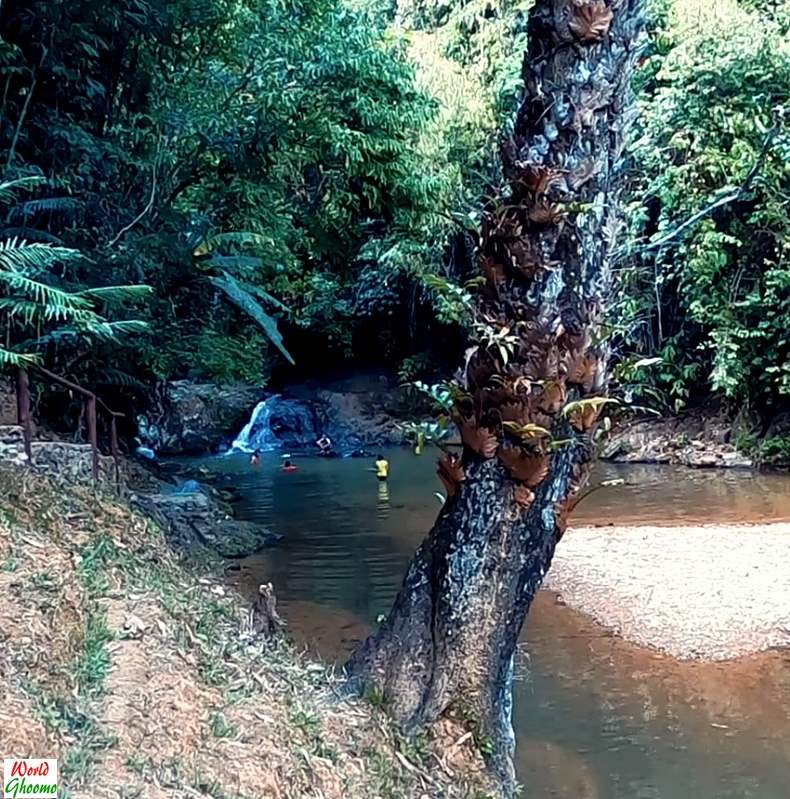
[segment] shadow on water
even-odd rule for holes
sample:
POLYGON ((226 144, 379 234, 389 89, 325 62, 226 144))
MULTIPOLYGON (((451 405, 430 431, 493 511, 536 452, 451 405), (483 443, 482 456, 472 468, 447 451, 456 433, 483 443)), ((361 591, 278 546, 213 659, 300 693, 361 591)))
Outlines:
MULTIPOLYGON (((772 653, 731 663, 683 663, 628 644, 557 602, 552 594, 542 591, 529 617, 517 681, 514 721, 518 742, 518 769, 528 796, 572 799, 787 799, 790 770, 790 653, 772 653)), ((279 547, 243 561, 235 578, 242 591, 252 596, 261 582, 272 581, 292 636, 326 658, 341 661, 391 603, 409 559, 433 521, 439 507, 433 457, 391 452, 392 474, 387 483, 377 483, 367 461, 300 459, 300 472, 283 474, 274 455, 266 455, 261 469, 251 471, 244 456, 210 460, 202 465, 229 475, 244 498, 238 507, 240 517, 265 523, 286 537, 279 547)), ((624 478, 628 484, 595 491, 577 510, 576 524, 662 524, 790 520, 790 478, 731 471, 702 472, 662 467, 601 465, 595 480, 624 478)))

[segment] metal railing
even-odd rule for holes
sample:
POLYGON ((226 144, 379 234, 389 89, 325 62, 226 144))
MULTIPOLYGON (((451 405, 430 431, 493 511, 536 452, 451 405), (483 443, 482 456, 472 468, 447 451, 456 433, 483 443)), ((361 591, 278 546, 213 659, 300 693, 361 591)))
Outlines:
MULTIPOLYGON (((110 448, 114 463, 114 475, 116 484, 120 484, 120 455, 117 432, 117 420, 125 415, 112 410, 94 393, 71 381, 56 374, 41 366, 34 365, 30 367, 48 379, 65 387, 83 397, 88 442, 91 448, 91 468, 94 481, 99 480, 99 458, 97 412, 97 406, 110 418, 110 448)), ((22 427, 25 453, 32 464, 33 421, 31 412, 30 389, 30 379, 27 369, 19 368, 17 376, 17 414, 18 424, 22 427)))

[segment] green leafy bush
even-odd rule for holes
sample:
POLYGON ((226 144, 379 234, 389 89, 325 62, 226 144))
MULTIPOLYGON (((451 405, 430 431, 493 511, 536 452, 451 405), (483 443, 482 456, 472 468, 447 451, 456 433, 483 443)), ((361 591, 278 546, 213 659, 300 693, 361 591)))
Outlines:
POLYGON ((790 108, 784 107, 790 94, 790 50, 787 43, 790 15, 786 7, 726 0, 661 3, 650 50, 639 71, 640 121, 634 144, 631 177, 630 244, 619 260, 620 288, 614 315, 621 332, 622 351, 661 358, 637 388, 652 387, 673 409, 716 393, 769 413, 790 394, 790 216, 790 108))

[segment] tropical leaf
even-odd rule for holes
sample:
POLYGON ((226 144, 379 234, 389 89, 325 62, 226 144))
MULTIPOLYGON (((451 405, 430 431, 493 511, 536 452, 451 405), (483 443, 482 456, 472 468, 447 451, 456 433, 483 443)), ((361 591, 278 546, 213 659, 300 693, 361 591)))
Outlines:
POLYGON ((587 353, 581 358, 576 360, 569 371, 568 381, 582 386, 584 391, 589 391, 594 384, 598 374, 600 360, 597 354, 593 353, 587 353))
POLYGON ((270 248, 273 244, 272 238, 252 232, 239 231, 219 234, 206 238, 194 249, 193 254, 196 257, 207 256, 222 247, 233 245, 241 247, 261 247, 270 248))
POLYGON ((0 241, 0 269, 25 272, 29 271, 34 273, 51 267, 58 263, 82 259, 82 255, 76 250, 70 248, 57 246, 42 242, 31 242, 16 237, 0 241))
POLYGON ((569 27, 576 37, 584 42, 599 41, 603 39, 608 31, 613 17, 613 13, 603 0, 593 0, 582 5, 571 3, 571 11, 572 15, 569 27))
POLYGON ((514 422, 507 421, 503 423, 504 429, 510 434, 518 438, 523 441, 528 441, 541 438, 551 438, 551 431, 543 427, 533 423, 521 424, 514 422))
POLYGON ((104 304, 109 306, 122 304, 126 302, 147 297, 154 293, 151 286, 139 284, 131 284, 129 285, 118 285, 99 287, 86 289, 74 292, 73 296, 99 301, 104 304))
POLYGON ((8 181, 0 181, 0 204, 9 205, 16 201, 16 193, 22 191, 28 191, 38 186, 46 184, 47 180, 44 176, 32 175, 8 181))
POLYGON ((90 309, 90 302, 86 299, 25 276, 19 272, 0 269, 0 283, 20 293, 26 298, 33 301, 41 306, 42 316, 51 319, 65 319, 73 312, 90 309))
POLYGON ((52 197, 48 198, 33 199, 17 203, 14 207, 11 213, 11 217, 26 216, 24 217, 32 216, 39 213, 59 213, 72 212, 76 209, 82 207, 82 203, 75 198, 69 197, 52 197))
POLYGON ((593 427, 599 415, 602 408, 607 404, 620 404, 618 401, 603 397, 591 397, 568 403, 562 410, 563 415, 568 418, 572 426, 580 432, 587 432, 593 427))
POLYGON ((22 225, 20 226, 14 226, 4 227, 0 233, 3 239, 15 238, 38 243, 47 243, 51 245, 65 246, 63 240, 59 237, 50 232, 31 228, 27 226, 22 225))
POLYGON ((259 286, 249 284, 249 290, 254 293, 263 300, 278 309, 287 313, 292 313, 292 309, 283 303, 264 289, 259 286))
POLYGON ((542 385, 542 392, 538 399, 537 407, 546 414, 552 415, 560 410, 564 405, 567 394, 565 386, 563 383, 555 381, 548 381, 542 385))
POLYGON ((562 413, 565 417, 569 417, 573 413, 577 411, 583 411, 591 408, 599 410, 607 404, 620 405, 620 401, 616 399, 607 397, 589 397, 567 403, 562 409, 562 413))
POLYGON ((120 320, 118 321, 96 321, 86 324, 83 331, 87 335, 106 341, 120 342, 127 336, 146 332, 151 328, 147 322, 140 320, 120 320))
POLYGON ((277 327, 277 321, 264 310, 256 299, 246 290, 241 286, 237 280, 227 273, 220 276, 213 276, 209 278, 213 285, 222 290, 233 303, 257 322, 271 341, 291 364, 296 363, 283 344, 282 336, 277 327))
POLYGON ((528 509, 534 500, 535 496, 533 491, 527 486, 522 483, 515 483, 513 487, 513 497, 515 502, 524 510, 528 509))
POLYGON ((98 372, 95 381, 98 385, 119 386, 137 390, 143 392, 148 390, 148 386, 144 383, 125 371, 111 367, 106 367, 98 372))
POLYGON ((39 356, 33 353, 19 353, 8 350, 0 345, 0 368, 5 367, 22 367, 34 364, 39 361, 39 356))
POLYGON ((238 272, 257 270, 261 270, 264 264, 263 260, 259 257, 242 255, 223 255, 212 252, 206 260, 201 262, 206 267, 210 267, 222 270, 228 270, 238 272))
POLYGON ((517 422, 521 424, 527 423, 529 411, 528 407, 524 403, 511 401, 503 404, 500 408, 501 418, 507 422, 517 422))

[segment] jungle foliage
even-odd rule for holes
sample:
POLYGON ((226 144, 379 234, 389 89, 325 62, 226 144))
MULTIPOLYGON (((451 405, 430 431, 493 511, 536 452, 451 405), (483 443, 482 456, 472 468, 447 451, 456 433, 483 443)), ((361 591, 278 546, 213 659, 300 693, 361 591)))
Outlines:
MULTIPOLYGON (((404 38, 372 9, 351 8, 333 0, 282 3, 271 0, 186 0, 170 3, 129 0, 114 4, 39 0, 0 9, 2 106, 0 133, 4 181, 41 180, 31 196, 8 211, 5 239, 54 244, 47 276, 53 288, 138 284, 150 286, 153 296, 140 310, 150 323, 151 336, 123 339, 113 353, 103 352, 100 360, 117 375, 121 363, 132 378, 192 376, 259 381, 266 370, 265 349, 291 357, 282 329, 300 355, 318 348, 336 362, 353 353, 355 332, 373 317, 377 339, 406 355, 417 324, 430 326, 433 313, 420 314, 417 305, 430 305, 432 293, 422 287, 421 276, 445 266, 445 249, 458 226, 449 213, 463 193, 466 158, 494 126, 463 139, 440 129, 439 102, 417 81, 404 38), (63 268, 66 250, 82 252, 85 269, 68 279, 63 268)), ((98 359, 56 344, 46 354, 61 365, 91 371, 98 359)), ((26 335, 17 323, 21 306, 2 308, 9 351, 21 347, 26 335)))
MULTIPOLYGON (((500 188, 499 143, 510 128, 518 94, 529 0, 352 0, 121 0, 30 0, 0 5, 0 179, 5 187, 0 235, 4 247, 35 246, 39 259, 26 276, 47 288, 58 309, 3 277, 0 311, 5 364, 32 353, 79 379, 136 386, 177 377, 259 381, 293 357, 301 375, 339 368, 348 361, 398 367, 404 381, 451 371, 459 361, 476 286, 472 270, 482 207, 500 188), (97 315, 93 331, 62 316, 67 295, 88 291, 79 308, 97 315)), ((769 417, 790 393, 788 226, 790 131, 786 104, 790 91, 789 4, 764 0, 653 0, 650 40, 636 80, 641 116, 630 152, 628 231, 618 259, 619 290, 611 314, 620 386, 636 402, 670 412, 717 395, 769 417)))
POLYGON ((790 46, 790 6, 786 3, 695 0, 660 4, 656 9, 650 47, 638 76, 640 116, 631 169, 630 241, 621 261, 619 297, 612 313, 621 337, 619 376, 644 401, 672 411, 715 394, 768 418, 790 396, 790 229, 790 46))

